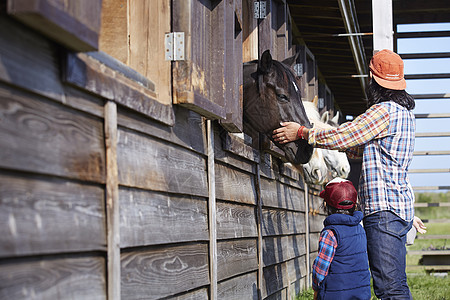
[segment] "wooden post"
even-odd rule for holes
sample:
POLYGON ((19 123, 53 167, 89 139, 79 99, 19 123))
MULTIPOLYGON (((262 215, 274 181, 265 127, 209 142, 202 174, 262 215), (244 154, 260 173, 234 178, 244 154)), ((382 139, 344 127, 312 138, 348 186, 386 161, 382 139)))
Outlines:
POLYGON ((372 0, 373 38, 373 47, 374 53, 380 50, 385 49, 393 50, 393 21, 392 0, 372 0))
POLYGON ((258 245, 257 249, 258 261, 258 274, 257 281, 258 299, 262 299, 263 275, 263 248, 262 225, 263 222, 262 217, 262 208, 261 189, 260 166, 259 161, 256 165, 255 184, 257 200, 257 224, 258 242, 257 240, 258 245))
POLYGON ((215 165, 214 148, 214 134, 212 128, 212 123, 211 119, 206 121, 207 133, 207 144, 208 166, 208 175, 209 197, 208 205, 209 215, 209 231, 210 235, 209 239, 210 243, 209 251, 210 265, 210 300, 217 300, 217 246, 216 213, 216 205, 215 182, 215 165))
POLYGON ((105 105, 104 113, 105 125, 106 166, 106 206, 107 228, 107 287, 108 299, 113 300, 120 299, 120 286, 121 282, 120 269, 120 249, 119 206, 118 183, 117 152, 117 106, 115 102, 109 101, 105 105))
POLYGON ((306 277, 306 288, 308 288, 311 286, 310 277, 311 270, 310 269, 310 249, 309 228, 309 189, 303 178, 303 183, 305 191, 305 198, 304 196, 305 202, 305 227, 306 257, 306 270, 307 268, 306 277))

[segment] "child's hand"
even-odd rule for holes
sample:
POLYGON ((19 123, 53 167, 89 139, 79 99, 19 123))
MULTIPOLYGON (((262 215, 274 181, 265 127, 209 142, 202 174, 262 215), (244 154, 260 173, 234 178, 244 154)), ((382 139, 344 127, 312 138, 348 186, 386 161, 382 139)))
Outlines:
POLYGON ((426 233, 426 226, 425 226, 420 218, 416 216, 414 216, 413 225, 416 228, 417 232, 421 233, 422 234, 426 233))

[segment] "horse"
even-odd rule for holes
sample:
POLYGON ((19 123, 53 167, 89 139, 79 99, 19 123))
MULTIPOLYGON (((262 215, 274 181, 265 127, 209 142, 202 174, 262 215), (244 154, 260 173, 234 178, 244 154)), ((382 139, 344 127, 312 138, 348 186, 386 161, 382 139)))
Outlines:
POLYGON ((308 144, 306 140, 301 139, 284 144, 277 143, 272 137, 272 131, 280 127, 280 122, 287 121, 296 122, 310 129, 311 126, 301 100, 298 80, 291 67, 296 58, 295 56, 286 59, 281 62, 273 59, 269 50, 265 50, 260 59, 244 63, 243 70, 243 98, 244 126, 249 126, 258 132, 263 134, 285 153, 286 160, 294 165, 307 163, 311 158, 313 151, 313 147, 308 144))
MULTIPOLYGON (((331 174, 332 178, 340 177, 344 179, 348 177, 350 170, 350 164, 346 155, 346 154, 337 150, 322 149, 323 153, 323 157, 326 165, 331 174)), ((309 119, 311 123, 313 123, 315 127, 323 129, 329 129, 334 127, 324 122, 329 120, 322 119, 319 113, 317 106, 317 95, 313 101, 304 101, 303 104, 309 119)))

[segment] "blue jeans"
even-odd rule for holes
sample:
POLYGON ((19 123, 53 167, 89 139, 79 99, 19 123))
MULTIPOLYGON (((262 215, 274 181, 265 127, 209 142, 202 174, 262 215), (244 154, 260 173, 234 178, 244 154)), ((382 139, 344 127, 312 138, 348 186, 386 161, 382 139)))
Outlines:
POLYGON ((405 271, 406 265, 406 235, 412 225, 412 222, 406 222, 395 214, 389 211, 382 211, 364 217, 363 222, 366 233, 369 263, 372 277, 375 295, 379 298, 384 300, 393 299, 412 299, 408 285, 405 271))

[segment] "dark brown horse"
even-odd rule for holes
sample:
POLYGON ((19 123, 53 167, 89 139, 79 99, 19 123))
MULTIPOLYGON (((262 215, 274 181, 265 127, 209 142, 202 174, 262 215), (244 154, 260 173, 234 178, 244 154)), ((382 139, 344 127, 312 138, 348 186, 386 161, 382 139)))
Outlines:
POLYGON ((285 156, 288 161, 296 165, 307 163, 311 157, 314 148, 304 140, 299 140, 285 144, 279 144, 272 139, 272 131, 280 127, 280 122, 293 121, 310 128, 312 128, 306 114, 302 103, 297 79, 289 65, 295 62, 295 57, 288 58, 282 62, 273 59, 270 53, 267 49, 262 55, 259 61, 255 60, 244 64, 244 68, 243 72, 244 78, 244 119, 245 123, 257 131, 264 134, 285 152, 285 156))

